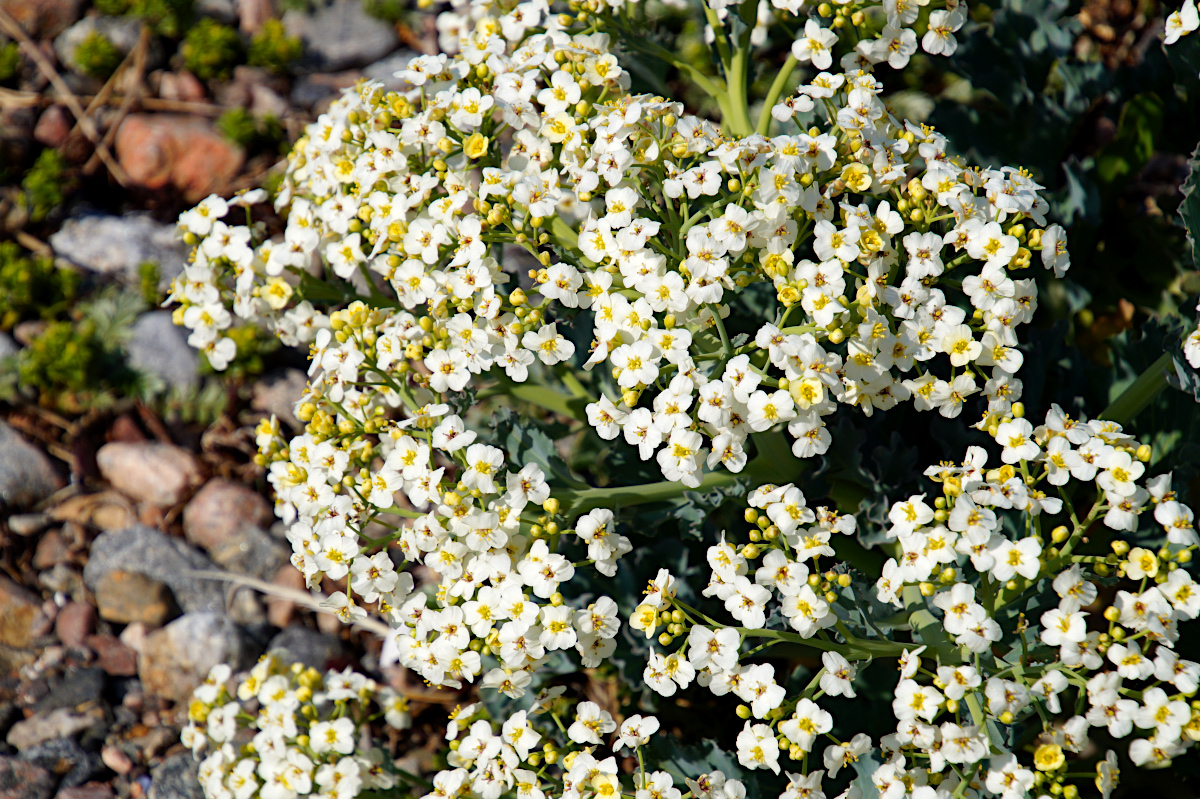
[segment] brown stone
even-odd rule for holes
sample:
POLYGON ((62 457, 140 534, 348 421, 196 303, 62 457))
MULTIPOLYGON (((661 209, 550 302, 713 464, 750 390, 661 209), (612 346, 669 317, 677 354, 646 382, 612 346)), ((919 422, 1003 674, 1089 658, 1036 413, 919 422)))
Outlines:
POLYGON ((78 648, 84 646, 87 637, 94 633, 97 617, 97 610, 89 604, 82 602, 71 602, 60 609, 55 620, 55 631, 60 641, 67 646, 78 648))
POLYGON ((43 611, 41 598, 5 577, 0 577, 0 643, 13 647, 22 648, 28 647, 36 637, 46 629, 48 620, 43 611))
POLYGON ((97 463, 102 475, 118 490, 136 500, 161 507, 173 506, 182 501, 190 490, 200 485, 203 479, 203 468, 196 458, 190 451, 172 445, 153 442, 132 443, 112 442, 101 447, 97 454, 97 463))
POLYGON ((242 526, 246 524, 262 527, 268 526, 273 518, 272 508, 260 494, 244 486, 223 478, 209 480, 186 505, 183 514, 183 526, 185 535, 190 542, 207 550, 212 550, 220 546, 242 526))
POLYGON ((34 38, 51 39, 61 33, 79 18, 84 4, 82 0, 0 0, 0 7, 11 16, 34 38))
POLYGON ((56 520, 73 522, 87 525, 104 530, 117 530, 126 528, 134 521, 135 515, 128 499, 114 491, 106 491, 96 494, 84 494, 73 496, 50 510, 50 516, 56 520))
POLYGON ((100 616, 106 620, 124 624, 140 622, 151 627, 159 627, 178 613, 172 593, 167 586, 140 573, 112 570, 103 575, 96 584, 95 596, 100 616))
POLYGON ((58 564, 67 562, 71 558, 68 546, 60 532, 56 530, 52 530, 45 533, 39 540, 34 553, 32 564, 35 569, 42 570, 51 568, 58 564))
POLYGON ((224 137, 209 122, 185 116, 164 114, 158 115, 134 114, 125 119, 117 133, 115 147, 119 161, 134 182, 150 189, 174 188, 182 192, 184 201, 194 203, 212 193, 221 191, 239 172, 245 157, 244 150, 224 137))
POLYGON ((95 665, 111 676, 133 676, 137 674, 137 653, 114 635, 89 635, 85 640, 86 646, 96 654, 95 665))

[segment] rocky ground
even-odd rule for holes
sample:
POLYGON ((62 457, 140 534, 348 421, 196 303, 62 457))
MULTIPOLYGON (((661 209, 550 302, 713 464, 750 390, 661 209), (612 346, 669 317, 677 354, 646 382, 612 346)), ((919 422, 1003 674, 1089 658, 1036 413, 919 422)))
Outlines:
MULTIPOLYGON (((0 398, 0 799, 199 798, 192 758, 178 742, 190 691, 218 661, 246 668, 268 650, 321 669, 353 666, 389 682, 413 698, 416 723, 403 745, 411 771, 427 769, 441 709, 456 698, 406 684, 401 672, 379 673, 378 642, 350 632, 334 618, 287 599, 274 598, 214 574, 256 579, 296 593, 304 587, 272 508, 262 470, 253 464, 255 424, 273 414, 294 430, 293 404, 305 386, 305 374, 281 355, 268 356, 237 380, 211 377, 167 312, 146 304, 120 329, 124 364, 175 398, 213 388, 220 401, 206 419, 183 419, 148 399, 85 394, 94 401, 67 401, 53 391, 0 398)), ((187 260, 172 223, 175 213, 212 192, 229 193, 266 182, 279 151, 345 87, 365 76, 385 80, 417 50, 433 51, 431 15, 397 23, 366 14, 358 0, 272 4, 270 0, 197 0, 194 20, 211 19, 238 32, 244 45, 271 19, 280 19, 288 36, 303 42, 303 52, 282 71, 235 63, 227 73, 202 79, 185 67, 183 32, 163 33, 135 14, 106 15, 88 0, 0 0, 0 55, 18 53, 16 72, 0 77, 0 241, 9 240, 79 275, 85 292, 134 290, 152 262, 161 291, 187 260), (51 150, 64 164, 61 196, 37 219, 27 173, 37 156, 51 150), (86 73, 76 58, 82 42, 98 30, 118 50, 122 63, 107 80, 86 73), (271 119, 279 141, 235 142, 219 124, 232 109, 256 123, 271 119)), ((45 333, 50 320, 25 316, 0 322, 0 380, 45 333)))

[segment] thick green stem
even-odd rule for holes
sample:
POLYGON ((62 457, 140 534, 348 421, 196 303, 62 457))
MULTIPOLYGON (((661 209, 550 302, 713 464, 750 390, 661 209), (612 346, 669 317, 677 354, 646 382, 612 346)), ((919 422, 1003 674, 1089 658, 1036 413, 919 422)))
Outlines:
POLYGON ((1172 362, 1172 353, 1166 351, 1149 367, 1100 414, 1099 418, 1116 422, 1125 425, 1149 404, 1167 385, 1167 375, 1172 362))
POLYGON ((729 115, 724 121, 729 132, 737 137, 746 137, 755 132, 750 118, 747 91, 748 91, 748 72, 751 53, 748 47, 739 46, 733 52, 726 78, 729 109, 729 115))

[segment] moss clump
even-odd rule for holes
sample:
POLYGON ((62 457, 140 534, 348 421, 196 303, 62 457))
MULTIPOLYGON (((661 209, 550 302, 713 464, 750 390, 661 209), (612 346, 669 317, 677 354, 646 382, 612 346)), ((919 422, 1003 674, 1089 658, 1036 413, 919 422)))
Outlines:
POLYGON ((257 118, 244 108, 236 107, 224 112, 216 123, 217 128, 222 134, 248 151, 260 149, 283 152, 286 136, 282 126, 276 118, 272 116, 257 118))
POLYGON ((280 74, 286 73, 289 65, 302 55, 303 45, 298 37, 288 36, 281 21, 273 18, 265 23, 260 31, 253 36, 249 45, 247 62, 250 66, 261 67, 280 74))
POLYGON ((41 152, 31 168, 22 179, 20 201, 27 212, 31 221, 38 222, 43 220, 53 211, 62 206, 66 196, 75 189, 75 178, 69 175, 63 158, 56 150, 46 149, 41 152))
POLYGON ((7 82, 16 77, 19 71, 20 61, 20 50, 19 45, 15 42, 0 43, 0 83, 7 82))
POLYGON ((113 73, 123 60, 124 56, 118 48, 103 34, 98 31, 91 31, 78 45, 74 55, 77 70, 82 74, 102 80, 106 80, 113 73))
POLYGON ((9 330, 21 321, 38 317, 49 319, 61 314, 77 296, 79 285, 78 275, 72 269, 55 267, 52 258, 29 255, 14 242, 0 242, 0 330, 9 330))
POLYGON ((203 18, 188 31, 181 47, 185 67, 202 80, 227 79, 231 73, 233 68, 242 59, 242 41, 237 31, 210 18, 203 18))

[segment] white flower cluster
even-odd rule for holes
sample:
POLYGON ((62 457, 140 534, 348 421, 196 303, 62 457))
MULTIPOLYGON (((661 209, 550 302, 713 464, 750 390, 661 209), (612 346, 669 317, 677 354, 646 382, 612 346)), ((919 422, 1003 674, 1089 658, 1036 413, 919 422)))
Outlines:
POLYGON ((1036 258, 1060 276, 1069 265, 1062 228, 1046 224, 1038 186, 1021 170, 970 170, 948 156, 940 134, 892 119, 878 96, 883 87, 851 54, 841 75, 824 72, 773 111, 781 121, 820 108, 827 124, 776 136, 723 137, 709 121, 681 115, 681 104, 622 94, 626 78, 600 34, 538 33, 511 43, 500 20, 482 17, 460 57, 420 57, 401 74, 419 87, 405 96, 365 83, 323 115, 294 150, 281 205, 290 209, 281 241, 220 221, 227 204, 213 197, 180 220, 200 246, 174 291, 180 320, 217 365, 232 342, 221 334, 236 315, 272 323, 286 343, 313 343, 314 403, 353 427, 402 404, 419 413, 413 389, 451 394, 502 366, 509 380, 524 382, 536 360, 547 368, 572 359, 576 348, 551 319, 590 309, 595 324, 588 368, 604 363, 612 370, 612 393, 587 406, 588 419, 604 438, 623 437, 658 462, 666 478, 696 486, 705 467, 743 468, 747 434, 787 424, 798 458, 824 453, 830 442, 823 420, 841 402, 869 413, 912 398, 918 408, 957 417, 969 396, 984 391, 991 415, 1004 413, 1021 392, 1017 330, 1037 309, 1035 280, 1015 277, 1036 258), (301 296, 314 281, 300 277, 322 254, 327 271, 371 295, 348 322, 367 337, 346 336, 301 296), (723 322, 738 291, 769 280, 780 307, 748 343, 731 341, 723 322), (512 270, 495 259, 504 244, 523 246, 544 265, 529 272, 543 301, 535 309, 522 289, 503 294, 512 270))
MULTIPOLYGON (((917 22, 924 8, 930 8, 919 40, 920 48, 932 55, 952 55, 958 47, 955 35, 967 20, 967 7, 961 0, 934 2, 927 0, 862 0, 820 4, 815 8, 801 0, 758 0, 752 26, 742 34, 750 45, 757 47, 767 43, 771 26, 779 25, 788 32, 794 24, 803 23, 803 32, 792 45, 792 58, 820 70, 830 67, 838 40, 852 42, 853 56, 869 66, 886 63, 894 69, 904 68, 918 49, 917 22)), ((639 32, 632 15, 669 15, 672 10, 687 12, 702 6, 705 13, 711 12, 704 25, 705 42, 735 36, 741 3, 734 0, 708 0, 702 4, 685 0, 665 0, 661 8, 633 0, 574 0, 569 4, 572 14, 561 17, 565 20, 581 19, 599 28, 630 36, 639 32)), ((550 11, 546 0, 527 0, 506 8, 497 16, 494 4, 470 0, 450 0, 451 8, 438 16, 439 47, 446 53, 467 54, 479 46, 473 35, 480 21, 499 17, 503 35, 510 41, 519 40, 528 28, 550 11)))
MULTIPOLYGON (((642 749, 661 726, 654 716, 631 715, 618 725, 610 713, 589 700, 577 703, 573 720, 568 727, 560 720, 570 702, 562 697, 563 686, 542 691, 529 711, 519 710, 499 725, 483 717, 478 704, 456 709, 447 732, 451 750, 447 758, 450 768, 438 772, 433 779, 432 790, 421 799, 450 799, 465 795, 494 799, 510 792, 520 799, 618 799, 621 795, 639 799, 681 799, 682 794, 667 771, 645 771, 642 749), (638 758, 639 768, 632 778, 622 775, 617 764, 623 748, 638 758), (602 757, 599 747, 609 747, 612 753, 602 757), (548 724, 547 713, 555 724, 548 724)), ((685 782, 692 796, 698 799, 745 799, 746 786, 718 771, 685 782)))
MULTIPOLYGON (((738 739, 738 758, 746 767, 779 771, 781 753, 804 764, 804 788, 819 791, 821 780, 873 750, 884 763, 871 776, 881 796, 960 797, 964 776, 980 795, 1019 799, 1032 791, 1079 795, 1066 772, 1069 756, 1089 748, 1089 728, 1105 728, 1114 739, 1130 736, 1129 757, 1139 766, 1162 768, 1200 738, 1200 703, 1189 704, 1200 683, 1200 665, 1176 655, 1180 624, 1200 616, 1200 587, 1186 568, 1200 544, 1192 511, 1174 497, 1169 474, 1141 481, 1152 452, 1110 421, 1074 421, 1055 406, 1038 428, 1023 418, 1005 417, 989 430, 1001 448, 1001 466, 989 469, 986 450, 971 446, 963 463, 935 465, 926 472, 943 490, 931 505, 922 494, 892 505, 888 534, 902 554, 888 561, 874 590, 877 598, 909 612, 915 641, 899 644, 877 632, 851 630, 864 597, 855 595, 850 574, 835 563, 820 572, 819 559, 834 557, 829 534, 855 532, 854 518, 808 508, 794 485, 760 487, 750 495, 751 542, 738 549, 724 540, 708 550, 711 580, 703 594, 720 599, 739 626, 725 626, 678 601, 674 577, 662 570, 630 622, 650 638, 660 624, 668 625, 657 641, 665 647, 686 632, 686 643, 667 655, 651 652, 645 683, 666 697, 696 681, 717 695, 736 694, 745 727, 738 739), (875 746, 864 733, 843 741, 832 736, 833 717, 815 701, 822 696, 855 696, 856 661, 899 657, 900 672, 892 707, 898 727, 875 746), (770 663, 739 662, 768 646, 790 642, 823 650, 821 670, 799 696, 788 696, 770 663), (1040 724, 1031 763, 1006 745, 1001 726, 1040 724), (1138 541, 1112 540, 1112 554, 1075 554, 1098 526, 1138 541), (808 756, 824 738, 823 772, 807 772, 808 756), (1078 515, 1071 502, 1095 496, 1087 515, 1078 515), (744 654, 741 646, 751 638, 766 638, 766 644, 744 654), (781 621, 773 624, 772 600, 779 600, 781 621), (1054 516, 1067 522, 1043 533, 1054 516), (1041 608, 1031 619, 1015 608, 1041 608)), ((1106 797, 1115 783, 1115 754, 1098 763, 1096 784, 1106 797)))
POLYGON ((232 675, 229 666, 216 666, 193 695, 181 741, 197 755, 208 753, 199 766, 200 784, 207 799, 294 799, 305 796, 323 799, 352 799, 361 792, 387 790, 398 783, 393 765, 380 748, 363 749, 361 742, 369 719, 380 715, 392 728, 405 729, 412 724, 404 697, 349 669, 322 675, 314 669, 284 664, 273 654, 263 658, 232 690, 229 685, 232 675))

